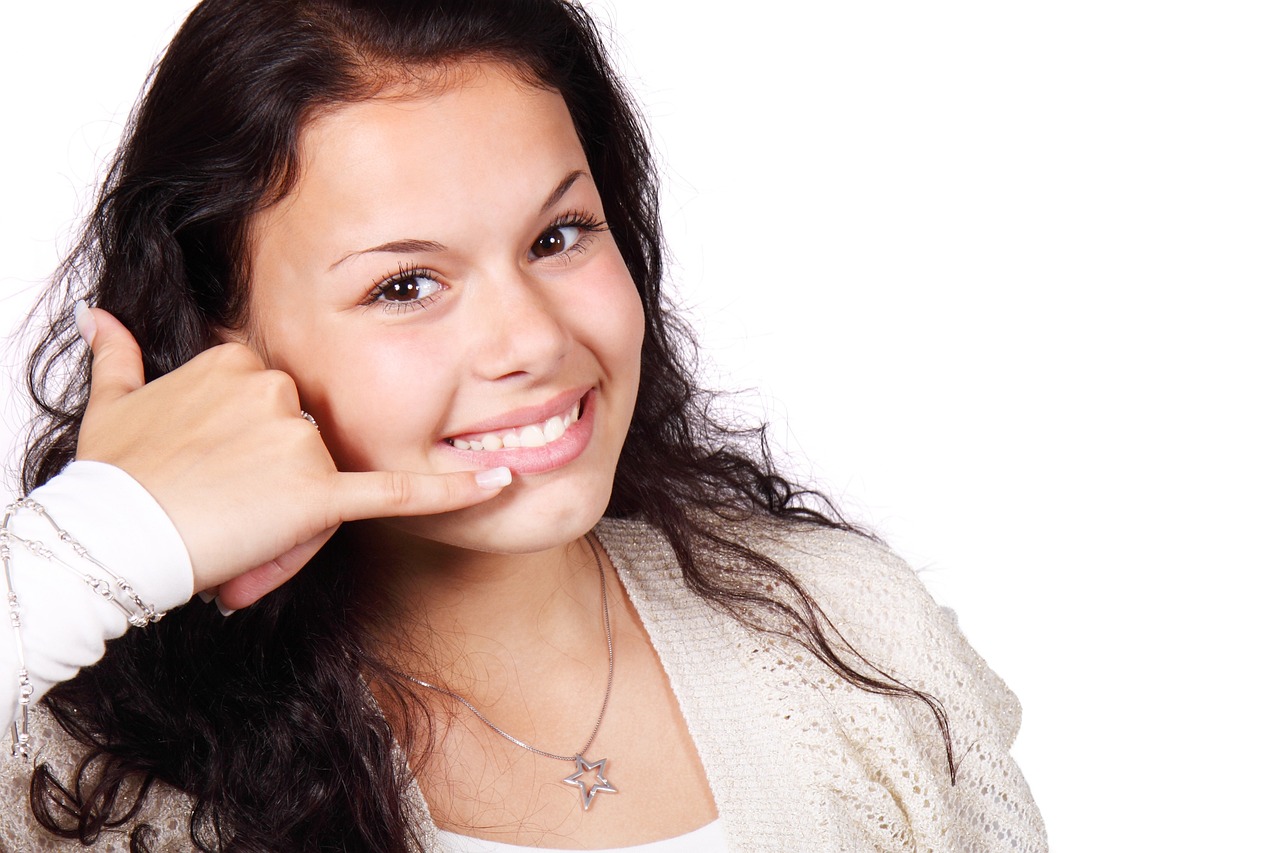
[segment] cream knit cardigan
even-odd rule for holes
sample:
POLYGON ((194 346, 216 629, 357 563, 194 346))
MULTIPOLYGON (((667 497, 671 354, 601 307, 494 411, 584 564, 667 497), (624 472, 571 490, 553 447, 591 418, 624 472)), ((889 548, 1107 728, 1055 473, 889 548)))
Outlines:
MULTIPOLYGON (((810 590, 851 645, 868 660, 912 686, 938 697, 947 710, 959 779, 951 784, 938 725, 922 702, 873 694, 848 685, 791 640, 749 630, 683 588, 675 560, 663 537, 641 523, 605 520, 596 529, 661 659, 708 776, 730 848, 745 853, 816 851, 949 851, 977 853, 1048 850, 1042 820, 1020 772, 1008 753, 1021 717, 1016 698, 963 638, 952 617, 933 602, 914 573, 886 548, 850 533, 783 524, 771 536, 759 528, 741 535, 794 573, 810 590)), ((49 838, 31 818, 26 793, 30 768, 18 761, 0 757, 0 848, 7 850, 84 850, 78 843, 49 838)), ((156 850, 186 850, 189 803, 180 792, 156 786, 141 818, 157 829, 156 850)), ((42 711, 35 716, 33 733, 45 746, 40 759, 68 774, 79 749, 42 711)), ((420 841, 433 850, 435 831, 420 791, 413 785, 405 795, 419 816, 420 841)), ((105 834, 94 850, 127 851, 125 836, 105 834)))

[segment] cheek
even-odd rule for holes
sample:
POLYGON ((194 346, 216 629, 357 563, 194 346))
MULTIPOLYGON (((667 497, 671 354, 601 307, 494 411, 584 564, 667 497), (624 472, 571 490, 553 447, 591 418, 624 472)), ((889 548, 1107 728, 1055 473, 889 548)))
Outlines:
POLYGON ((641 348, 645 332, 645 323, 643 307, 639 294, 622 260, 618 257, 607 279, 607 285, 592 289, 590 298, 575 311, 585 339, 590 340, 607 374, 614 380, 634 383, 638 380, 641 348))
POLYGON ((406 334, 407 329, 380 329, 377 335, 345 335, 336 324, 327 334, 277 355, 275 366, 295 377, 304 406, 317 418, 327 445, 339 470, 386 470, 389 466, 400 469, 429 452, 443 420, 450 386, 440 348, 430 336, 406 334))
POLYGON ((645 321, 642 304, 638 294, 632 289, 632 298, 628 301, 629 312, 621 318, 617 330, 617 350, 616 357, 631 386, 633 403, 638 388, 642 348, 645 335, 645 321))

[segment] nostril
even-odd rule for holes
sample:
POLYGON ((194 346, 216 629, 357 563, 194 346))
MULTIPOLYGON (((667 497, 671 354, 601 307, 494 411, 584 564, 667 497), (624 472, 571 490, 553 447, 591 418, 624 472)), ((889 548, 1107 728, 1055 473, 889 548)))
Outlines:
POLYGON ((477 277, 470 291, 469 309, 474 321, 473 369, 486 379, 512 381, 546 376, 558 369, 573 345, 572 324, 566 324, 564 312, 568 307, 555 292, 547 292, 547 282, 518 270, 502 269, 477 277))
POLYGON ((503 335, 497 335, 476 366, 487 378, 498 381, 514 381, 547 375, 557 370, 570 350, 572 343, 559 324, 548 318, 536 324, 521 323, 519 329, 503 335))

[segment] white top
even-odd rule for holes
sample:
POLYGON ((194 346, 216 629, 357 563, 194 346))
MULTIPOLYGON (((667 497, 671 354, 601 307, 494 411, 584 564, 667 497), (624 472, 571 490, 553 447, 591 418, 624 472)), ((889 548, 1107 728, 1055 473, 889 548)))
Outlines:
MULTIPOLYGON (((77 461, 29 496, 46 508, 48 515, 78 540, 93 557, 129 582, 142 600, 163 612, 185 603, 193 594, 193 573, 186 546, 167 515, 147 490, 121 469, 99 462, 77 461)), ((55 684, 73 678, 81 667, 93 664, 104 655, 105 641, 123 635, 129 626, 125 613, 93 593, 79 576, 36 556, 18 543, 11 543, 11 575, 20 610, 20 635, 34 692, 32 704, 55 684)), ((18 654, 16 633, 6 630, 0 640, 0 723, 7 729, 18 711, 18 654)), ((17 536, 44 544, 73 566, 88 568, 35 512, 20 509, 10 521, 10 531, 17 536)), ((4 582, 0 578, 0 606, 8 619, 4 582)))
MULTIPOLYGON (((665 670, 712 788, 727 849, 749 853, 793 853, 797 850, 963 853, 1045 853, 1044 825, 1009 750, 1021 715, 1016 698, 966 642, 951 614, 939 610, 910 568, 883 546, 848 532, 754 519, 738 524, 724 522, 723 535, 767 554, 789 570, 821 603, 838 632, 871 661, 936 698, 945 707, 957 760, 955 780, 948 771, 938 726, 924 703, 871 693, 846 682, 784 634, 749 629, 687 589, 669 542, 660 532, 639 521, 603 520, 596 530, 665 670)), ((33 495, 93 552, 133 581, 144 599, 166 609, 190 596, 192 580, 180 539, 149 495, 126 475, 106 466, 79 464, 33 495), (112 488, 87 487, 80 477, 105 478, 112 488)), ((105 637, 123 633, 126 623, 119 611, 94 596, 79 579, 15 551, 14 569, 24 602, 24 642, 41 689, 98 658, 105 637)), ((84 850, 76 839, 55 839, 37 826, 28 801, 32 765, 0 755, 0 850, 84 850)), ((158 782, 132 822, 152 826, 156 849, 187 849, 192 802, 188 795, 158 782)), ((66 778, 86 751, 37 706, 30 722, 42 759, 66 778)), ((405 805, 416 814, 414 833, 432 853, 447 853, 416 785, 407 792, 405 805)), ((10 715, 16 684, 12 641, 0 636, 0 694, 10 715)), ((103 835, 95 849, 124 853, 123 835, 103 835)), ((531 853, 530 848, 488 848, 531 853)))
MULTIPOLYGON (((591 853, 727 853, 728 848, 721 823, 718 819, 698 829, 682 835, 664 840, 621 848, 594 849, 591 853)), ((533 848, 480 839, 441 830, 436 835, 444 853, 534 853, 571 853, 568 849, 543 847, 533 848)))

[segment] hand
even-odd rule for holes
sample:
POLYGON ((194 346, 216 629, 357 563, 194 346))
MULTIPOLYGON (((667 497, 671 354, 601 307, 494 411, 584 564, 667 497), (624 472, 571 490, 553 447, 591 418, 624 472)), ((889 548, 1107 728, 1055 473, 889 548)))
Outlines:
POLYGON ((109 463, 123 469, 148 490, 172 520, 187 547, 194 570, 196 591, 217 588, 221 605, 231 610, 246 606, 291 578, 322 546, 342 522, 367 518, 435 514, 476 504, 495 496, 511 479, 507 469, 434 475, 405 472, 338 472, 316 428, 301 417, 297 389, 288 374, 266 368, 260 358, 244 344, 228 343, 206 350, 181 367, 150 383, 145 382, 140 349, 128 330, 104 309, 82 309, 78 322, 93 351, 90 395, 78 439, 77 458, 109 463))

